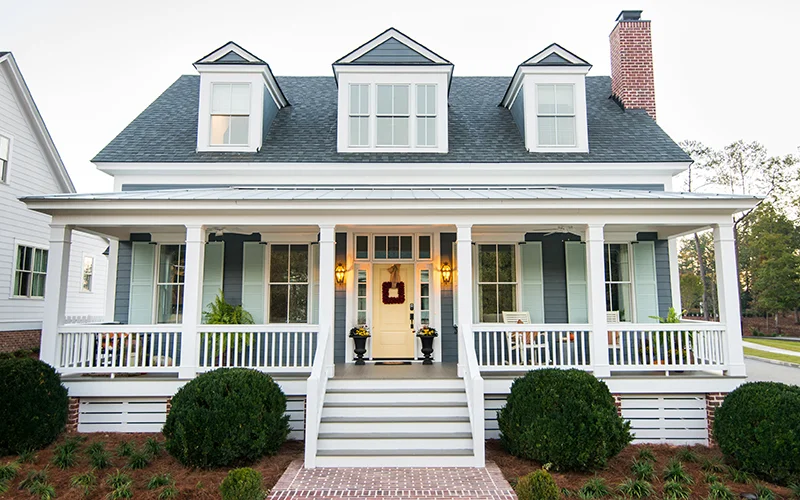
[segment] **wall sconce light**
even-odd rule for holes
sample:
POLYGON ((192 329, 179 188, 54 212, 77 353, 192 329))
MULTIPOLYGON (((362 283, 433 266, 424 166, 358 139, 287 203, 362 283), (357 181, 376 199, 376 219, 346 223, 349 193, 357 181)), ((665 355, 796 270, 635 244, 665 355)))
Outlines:
POLYGON ((335 270, 335 278, 336 284, 340 285, 344 284, 345 278, 345 273, 346 271, 344 267, 340 262, 336 267, 335 270))
POLYGON ((442 282, 445 286, 451 282, 452 274, 452 269, 449 263, 444 263, 441 268, 441 274, 442 282))

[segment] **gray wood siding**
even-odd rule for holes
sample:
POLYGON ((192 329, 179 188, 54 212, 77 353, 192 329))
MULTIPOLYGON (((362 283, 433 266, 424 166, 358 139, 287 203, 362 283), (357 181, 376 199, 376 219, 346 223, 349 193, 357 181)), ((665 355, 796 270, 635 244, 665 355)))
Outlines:
POLYGON ((263 111, 263 121, 262 138, 265 138, 273 120, 276 116, 278 112, 278 108, 271 96, 268 89, 265 86, 263 90, 264 94, 263 111))
POLYGON ((576 235, 567 233, 559 233, 547 235, 540 233, 528 233, 524 236, 526 241, 540 241, 542 245, 542 256, 545 323, 568 323, 568 317, 565 254, 564 241, 580 241, 580 237, 576 235))
POLYGON ((511 114, 513 119, 519 130, 524 141, 525 134, 524 113, 524 93, 521 88, 513 105, 510 109, 511 114))
POLYGON ((128 321, 128 313, 130 298, 130 286, 132 259, 132 241, 120 241, 118 250, 117 275, 114 315, 114 321, 125 325, 128 321))
MULTIPOLYGON (((345 287, 336 287, 334 299, 334 363, 345 363, 345 351, 347 344, 346 306, 347 302, 347 296, 345 287)), ((347 233, 336 233, 335 239, 336 243, 336 262, 347 262, 347 233)), ((321 300, 329 300, 326 298, 321 296, 321 300)), ((330 276, 323 279, 332 279, 330 276)))
POLYGON ((669 309, 672 305, 672 295, 669 256, 669 246, 667 240, 657 240, 654 245, 656 266, 656 273, 658 301, 659 316, 666 317, 669 309))
POLYGON ((239 234, 225 234, 221 236, 216 236, 212 234, 209 238, 210 242, 220 241, 224 242, 223 285, 223 291, 226 301, 234 305, 242 305, 243 260, 244 242, 249 241, 260 241, 260 234, 254 233, 249 235, 239 234))
POLYGON ((432 61, 393 38, 390 38, 353 61, 356 65, 365 63, 374 64, 431 63, 432 61))
MULTIPOLYGON (((458 338, 454 327, 456 320, 454 317, 454 299, 452 282, 449 286, 442 286, 441 293, 441 336, 442 362, 456 362, 458 359, 458 338)), ((440 243, 441 263, 447 262, 452 265, 453 259, 452 255, 453 249, 453 245, 456 239, 456 233, 441 233, 440 238, 440 243)))

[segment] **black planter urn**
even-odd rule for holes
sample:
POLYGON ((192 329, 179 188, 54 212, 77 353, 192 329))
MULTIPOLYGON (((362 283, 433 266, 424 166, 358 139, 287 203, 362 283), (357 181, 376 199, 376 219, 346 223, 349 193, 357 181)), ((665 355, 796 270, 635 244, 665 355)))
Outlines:
POLYGON ((421 351, 424 356, 422 365, 432 365, 433 363, 432 357, 433 349, 433 342, 435 337, 430 335, 420 335, 419 337, 421 341, 422 346, 421 351))
POLYGON ((355 345, 354 352, 357 357, 354 365, 366 365, 363 357, 366 352, 366 342, 369 336, 352 336, 355 345))

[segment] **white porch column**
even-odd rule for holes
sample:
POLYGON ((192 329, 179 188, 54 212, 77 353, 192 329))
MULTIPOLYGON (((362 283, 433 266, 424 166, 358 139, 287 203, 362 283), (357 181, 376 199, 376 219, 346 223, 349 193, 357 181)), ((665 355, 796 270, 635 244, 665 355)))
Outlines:
POLYGON ((104 316, 106 322, 110 322, 114 321, 117 276, 119 240, 114 238, 109 238, 109 253, 107 257, 106 299, 104 316))
POLYGON ((604 264, 604 224, 589 224, 586 230, 586 241, 588 318, 591 326, 592 336, 592 349, 591 358, 595 377, 610 377, 610 371, 608 349, 608 338, 606 308, 605 275, 604 264))
POLYGON ((458 377, 463 376, 463 367, 466 362, 466 347, 465 342, 469 342, 473 339, 471 328, 474 316, 473 311, 473 271, 471 225, 457 225, 457 232, 456 246, 457 266, 456 272, 458 292, 458 317, 456 321, 459 330, 458 349, 458 377))
POLYGON ((206 240, 205 227, 200 225, 186 225, 186 244, 184 278, 184 290, 182 316, 182 331, 179 375, 180 379, 192 379, 196 374, 198 357, 197 346, 197 328, 201 321, 202 305, 202 290, 204 253, 206 240))
POLYGON ((326 357, 331 361, 327 368, 329 378, 334 376, 334 318, 335 286, 334 273, 336 264, 335 233, 335 225, 320 225, 319 254, 320 252, 319 277, 319 319, 320 335, 330 335, 327 345, 328 352, 326 357))
POLYGON ((679 252, 677 237, 668 238, 668 245, 670 274, 671 296, 672 306, 679 315, 682 314, 682 303, 680 291, 680 274, 678 250, 679 252))
POLYGON ((58 328, 65 318, 71 245, 72 231, 72 226, 51 224, 47 271, 45 286, 44 309, 42 325, 40 359, 52 366, 56 367, 59 354, 58 343, 58 328))
POLYGON ((726 336, 728 375, 733 376, 746 376, 746 371, 744 362, 741 327, 739 284, 737 277, 737 260, 733 227, 732 223, 716 224, 713 229, 718 298, 720 321, 726 326, 727 338, 726 336))

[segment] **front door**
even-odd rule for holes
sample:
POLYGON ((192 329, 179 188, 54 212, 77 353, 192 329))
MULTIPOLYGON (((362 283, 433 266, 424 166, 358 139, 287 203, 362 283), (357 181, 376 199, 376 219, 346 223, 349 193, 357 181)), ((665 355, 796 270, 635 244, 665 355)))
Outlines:
POLYGON ((397 287, 391 288, 391 276, 390 269, 393 265, 373 265, 373 309, 372 344, 372 358, 385 359, 414 358, 415 335, 411 318, 415 290, 414 281, 414 264, 400 264, 397 274, 397 287))

